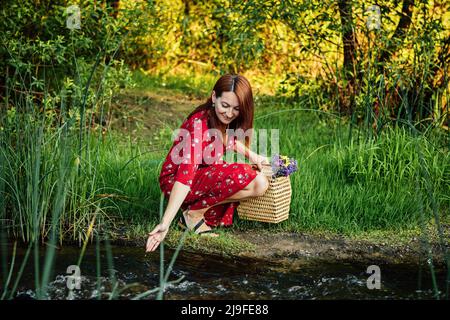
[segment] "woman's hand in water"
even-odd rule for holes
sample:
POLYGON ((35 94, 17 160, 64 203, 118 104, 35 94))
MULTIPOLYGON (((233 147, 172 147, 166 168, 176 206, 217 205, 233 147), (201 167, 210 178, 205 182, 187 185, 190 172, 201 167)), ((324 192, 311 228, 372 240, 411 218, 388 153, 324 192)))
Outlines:
POLYGON ((146 252, 150 252, 155 250, 158 246, 165 238, 171 224, 181 206, 190 190, 190 187, 176 180, 171 190, 169 200, 163 216, 161 220, 160 224, 156 225, 154 229, 148 234, 148 239, 146 245, 146 252))
POLYGON ((165 237, 169 229, 168 226, 166 226, 162 224, 158 224, 149 234, 149 235, 146 246, 146 252, 150 252, 155 250, 163 240, 165 237))

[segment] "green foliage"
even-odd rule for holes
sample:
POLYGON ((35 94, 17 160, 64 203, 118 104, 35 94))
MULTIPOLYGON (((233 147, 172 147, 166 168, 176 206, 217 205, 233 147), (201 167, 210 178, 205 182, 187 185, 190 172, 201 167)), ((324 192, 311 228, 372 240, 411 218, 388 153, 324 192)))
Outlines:
POLYGON ((364 2, 342 1, 348 5, 352 21, 342 24, 338 2, 330 1, 227 1, 221 0, 205 2, 167 0, 152 3, 152 7, 146 7, 142 1, 136 1, 144 11, 142 28, 136 28, 136 35, 127 40, 127 60, 135 67, 149 68, 157 75, 169 73, 180 65, 189 66, 196 70, 220 73, 231 72, 258 72, 264 77, 273 77, 280 81, 279 93, 298 99, 305 94, 326 93, 329 102, 325 109, 353 115, 358 122, 387 121, 394 119, 420 120, 430 118, 441 125, 448 123, 448 78, 445 74, 449 61, 448 21, 448 4, 438 2, 411 4, 411 21, 399 18, 408 16, 408 12, 402 12, 405 1, 384 1, 377 3, 381 13, 381 24, 379 30, 369 30, 366 24, 368 19, 367 6, 364 2), (341 62, 344 52, 343 35, 350 28, 355 42, 351 70, 341 62))
POLYGON ((99 226, 110 219, 103 214, 102 199, 97 198, 97 163, 98 151, 95 142, 106 133, 108 115, 112 97, 122 88, 131 84, 131 75, 126 65, 116 55, 126 33, 124 21, 113 18, 110 10, 97 5, 95 1, 85 1, 79 4, 82 11, 81 29, 69 30, 66 26, 68 0, 45 3, 8 1, 8 6, 2 6, 0 23, 2 44, 0 48, 0 72, 1 76, 0 107, 0 143, 1 147, 0 180, 2 227, 26 241, 37 241, 38 237, 60 240, 68 238, 83 240, 90 235, 88 226, 95 221, 99 226))
MULTIPOLYGON (((66 20, 69 16, 65 9, 72 3, 60 0, 51 2, 45 5, 31 1, 16 2, 10 0, 0 11, 0 30, 2 30, 0 52, 0 97, 15 95, 17 101, 19 95, 32 93, 34 103, 42 103, 44 94, 52 97, 56 109, 59 104, 66 104, 66 108, 76 106, 84 109, 82 98, 85 94, 85 90, 90 90, 86 98, 90 106, 95 106, 94 101, 101 103, 111 97, 111 93, 130 82, 127 68, 118 58, 118 50, 126 34, 126 24, 124 20, 116 19, 112 16, 112 8, 106 8, 96 5, 96 1, 84 1, 80 4, 81 16, 81 28, 72 30, 66 27, 66 20), (62 101, 65 95, 70 95, 75 101, 62 101), (108 69, 114 69, 105 76, 101 73, 108 69), (101 90, 103 100, 97 101, 101 90), (103 82, 98 81, 105 77, 103 82)), ((51 101, 47 96, 46 102, 51 101)))
MULTIPOLYGON (((441 208, 447 208, 448 158, 441 149, 445 135, 438 128, 445 125, 445 104, 448 98, 447 81, 439 64, 443 30, 448 27, 438 19, 444 12, 429 16, 430 5, 417 5, 412 25, 398 45, 393 46, 397 4, 387 1, 380 4, 385 19, 380 30, 370 33, 365 26, 364 6, 353 2, 355 34, 358 38, 354 76, 357 80, 355 106, 350 124, 333 113, 342 109, 342 95, 349 82, 342 74, 342 27, 335 2, 307 1, 213 1, 209 2, 145 1, 121 2, 117 10, 94 1, 81 1, 81 29, 70 30, 65 27, 67 0, 37 5, 34 1, 10 2, 0 10, 1 45, 0 49, 1 93, 0 132, 2 145, 0 191, 3 195, 0 211, 14 223, 29 228, 19 232, 25 238, 49 234, 47 222, 60 198, 54 193, 58 186, 64 190, 64 208, 60 210, 66 229, 73 238, 83 239, 87 234, 82 231, 100 211, 106 221, 109 214, 128 219, 146 220, 159 192, 158 186, 147 182, 156 180, 161 153, 149 153, 130 142, 124 146, 117 134, 109 132, 112 98, 123 88, 139 82, 140 90, 165 91, 202 99, 207 95, 218 75, 227 71, 247 72, 251 78, 266 82, 282 78, 277 97, 264 97, 255 93, 258 115, 255 125, 267 128, 283 128, 282 152, 298 159, 304 170, 292 178, 297 193, 293 202, 294 219, 291 226, 294 230, 321 228, 344 232, 411 226, 418 224, 418 203, 409 201, 417 182, 419 189, 435 190, 441 208), (206 67, 209 71, 180 77, 175 66, 195 65, 194 71, 206 67), (128 67, 152 69, 158 72, 139 72, 132 78, 128 67), (427 182, 416 174, 422 169, 432 178, 427 182), (423 130, 423 139, 412 135, 410 128, 423 130), (390 128, 391 119, 397 120, 398 128, 390 128), (291 134, 301 132, 299 143, 291 134), (380 64, 384 52, 390 57, 380 64), (423 22, 433 22, 421 27, 417 25, 423 22), (307 115, 306 110, 318 111, 307 115), (59 185, 61 179, 68 184, 59 185)), ((155 137, 163 148, 169 147, 172 120, 163 128, 156 128, 155 137)))

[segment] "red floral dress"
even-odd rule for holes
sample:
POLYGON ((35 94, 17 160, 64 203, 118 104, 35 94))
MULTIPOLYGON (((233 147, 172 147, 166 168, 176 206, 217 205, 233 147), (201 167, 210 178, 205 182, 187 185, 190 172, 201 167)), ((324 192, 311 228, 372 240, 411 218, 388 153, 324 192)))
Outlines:
POLYGON ((228 226, 232 225, 234 209, 239 205, 239 201, 215 205, 246 187, 258 174, 250 164, 240 163, 227 163, 222 158, 224 150, 233 152, 235 140, 230 140, 226 147, 221 141, 222 150, 214 148, 212 143, 215 139, 205 132, 209 129, 207 122, 207 111, 203 110, 194 114, 183 122, 180 128, 189 132, 191 145, 189 153, 183 156, 184 161, 173 161, 172 151, 181 149, 179 144, 184 140, 180 133, 176 138, 163 164, 159 178, 159 183, 164 196, 168 199, 174 184, 177 181, 191 187, 181 207, 183 211, 187 209, 195 210, 212 206, 205 214, 205 223, 210 226, 228 226), (206 148, 212 148, 211 157, 207 156, 203 157, 206 148), (202 139, 197 139, 200 131, 202 139))

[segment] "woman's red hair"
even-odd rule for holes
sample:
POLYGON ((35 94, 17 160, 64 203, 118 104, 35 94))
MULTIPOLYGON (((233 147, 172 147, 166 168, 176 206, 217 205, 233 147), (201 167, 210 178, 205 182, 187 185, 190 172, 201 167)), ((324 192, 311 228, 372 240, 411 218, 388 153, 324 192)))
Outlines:
MULTIPOLYGON (((213 89, 216 94, 216 98, 221 97, 223 92, 234 92, 237 97, 239 105, 239 116, 229 124, 229 129, 235 129, 233 130, 241 129, 245 132, 249 129, 253 129, 254 106, 252 90, 249 81, 241 75, 225 74, 216 83, 213 89)), ((189 114, 188 118, 200 111, 207 110, 208 122, 208 126, 210 129, 214 128, 220 130, 220 122, 212 105, 212 99, 210 96, 205 103, 197 107, 194 111, 189 114)), ((251 137, 245 136, 245 144, 249 149, 251 137)))

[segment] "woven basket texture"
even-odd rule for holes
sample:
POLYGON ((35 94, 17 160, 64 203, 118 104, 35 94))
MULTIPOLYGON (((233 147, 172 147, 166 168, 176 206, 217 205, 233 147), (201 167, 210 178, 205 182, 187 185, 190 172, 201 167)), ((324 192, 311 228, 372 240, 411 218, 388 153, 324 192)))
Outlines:
POLYGON ((291 188, 290 176, 272 178, 273 172, 271 167, 264 165, 261 172, 269 179, 269 186, 266 192, 262 196, 249 198, 241 201, 237 208, 238 215, 241 219, 273 223, 278 223, 287 219, 289 215, 292 191, 291 188))

